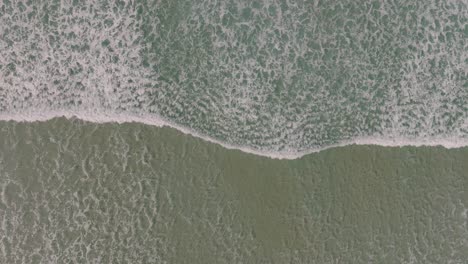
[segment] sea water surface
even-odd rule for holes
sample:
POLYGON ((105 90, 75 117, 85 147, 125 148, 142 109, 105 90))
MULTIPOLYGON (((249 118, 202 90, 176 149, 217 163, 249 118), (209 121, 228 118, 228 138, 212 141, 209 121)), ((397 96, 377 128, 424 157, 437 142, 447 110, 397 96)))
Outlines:
POLYGON ((468 256, 468 6, 467 0, 296 0, 115 0, 4 0, 0 2, 0 263, 390 263, 466 263, 468 256))
POLYGON ((292 263, 322 263, 437 264, 444 263, 465 264, 468 257, 468 148, 352 146, 330 149, 292 160, 278 160, 227 149, 166 127, 162 128, 139 124, 99 124, 62 118, 41 122, 22 123, 0 121, 0 263, 292 263))
POLYGON ((468 8, 465 0, 376 1, 368 0, 323 1, 247 0, 101 1, 58 0, 44 1, 27 1, 7 0, 0 3, 0 119, 22 121, 44 120, 59 116, 76 117, 95 122, 122 122, 133 121, 159 125, 167 125, 226 146, 273 157, 293 158, 332 146, 359 143, 391 145, 443 145, 447 147, 468 146, 468 8))

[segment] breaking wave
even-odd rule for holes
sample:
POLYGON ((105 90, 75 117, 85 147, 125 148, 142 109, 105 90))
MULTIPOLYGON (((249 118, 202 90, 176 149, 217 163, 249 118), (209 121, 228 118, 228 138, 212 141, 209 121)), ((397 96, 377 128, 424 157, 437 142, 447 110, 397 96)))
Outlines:
POLYGON ((94 122, 138 122, 160 126, 166 125, 227 147, 277 158, 296 158, 308 153, 336 146, 351 144, 375 144, 387 146, 418 145, 468 146, 468 70, 467 63, 468 10, 466 1, 410 1, 396 5, 388 1, 281 1, 277 0, 187 1, 12 1, 0 3, 0 119, 22 121, 45 120, 60 116, 73 117, 94 122))

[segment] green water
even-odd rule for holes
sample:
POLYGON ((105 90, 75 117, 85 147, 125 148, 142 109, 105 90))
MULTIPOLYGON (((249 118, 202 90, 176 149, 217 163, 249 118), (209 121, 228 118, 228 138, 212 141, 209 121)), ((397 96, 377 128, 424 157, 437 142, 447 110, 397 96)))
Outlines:
POLYGON ((118 0, 4 0, 0 2, 0 263, 414 263, 445 263, 468 264, 468 4, 467 0, 223 0, 118 0), (461 148, 355 146, 323 149, 355 142, 394 145, 439 145, 461 148), (301 157, 294 160, 276 160, 267 157, 301 157), (171 125, 161 129, 140 123, 171 125), (258 156, 226 148, 238 148, 263 156, 258 156), (138 123, 120 125, 112 123, 132 120, 138 123), (94 122, 56 118, 66 116, 94 122), (190 131, 196 138, 178 131, 190 131))
POLYGON ((450 149, 439 147, 413 147, 393 148, 373 146, 353 146, 331 149, 295 160, 275 160, 227 149, 180 133, 171 128, 160 128, 136 124, 95 124, 60 118, 45 122, 26 123, 0 122, 0 263, 465 263, 468 259, 468 148, 450 149))
POLYGON ((468 0, 161 0, 116 1, 112 0, 0 0, 0 120, 35 120, 60 116, 76 116, 89 121, 116 121, 129 120, 147 123, 165 123, 222 143, 226 146, 248 148, 264 156, 296 157, 312 151, 362 139, 369 143, 416 144, 443 144, 447 146, 468 146, 468 0))

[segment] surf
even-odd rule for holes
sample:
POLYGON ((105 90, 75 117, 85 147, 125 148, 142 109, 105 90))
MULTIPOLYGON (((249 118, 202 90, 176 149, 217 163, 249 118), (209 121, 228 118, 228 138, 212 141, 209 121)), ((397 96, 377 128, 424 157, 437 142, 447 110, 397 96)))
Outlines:
POLYGON ((364 137, 341 141, 335 144, 314 148, 300 152, 292 150, 286 151, 263 151, 246 146, 232 145, 218 140, 207 135, 203 135, 195 131, 185 127, 180 126, 160 117, 120 113, 119 114, 111 113, 104 114, 96 112, 90 112, 86 113, 58 111, 44 112, 39 111, 34 113, 24 113, 10 114, 0 113, 0 121, 27 122, 44 122, 59 118, 76 119, 97 124, 115 123, 119 124, 130 123, 138 123, 158 127, 169 127, 183 133, 203 140, 212 143, 217 144, 227 149, 238 150, 243 152, 275 159, 286 159, 288 160, 299 159, 307 155, 333 148, 343 147, 351 145, 375 145, 389 147, 403 147, 407 146, 422 147, 443 147, 449 149, 454 149, 468 147, 468 138, 456 137, 443 137, 422 139, 412 138, 368 137, 364 137))
POLYGON ((451 148, 466 146, 468 135, 468 94, 464 56, 464 28, 461 22, 465 17, 466 5, 454 0, 442 8, 437 1, 420 1, 409 7, 374 2, 363 5, 350 1, 347 7, 331 2, 298 3, 285 6, 278 1, 240 1, 230 2, 184 2, 172 3, 93 1, 82 3, 67 1, 49 3, 1 4, 0 18, 0 115, 2 120, 31 121, 47 120, 61 116, 99 123, 116 122, 135 122, 159 126, 167 126, 228 148, 270 157, 291 159, 332 147, 356 144, 435 146, 439 145, 451 148))

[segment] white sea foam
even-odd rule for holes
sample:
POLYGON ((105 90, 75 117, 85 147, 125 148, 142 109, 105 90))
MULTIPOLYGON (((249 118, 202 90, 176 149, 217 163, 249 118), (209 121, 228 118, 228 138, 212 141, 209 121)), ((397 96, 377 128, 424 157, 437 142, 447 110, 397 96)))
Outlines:
POLYGON ((293 158, 332 147, 353 144, 374 144, 387 146, 422 145, 453 147, 465 147, 468 139, 468 91, 466 84, 468 53, 465 52, 464 27, 460 21, 466 18, 467 7, 457 0, 452 0, 442 8, 440 1, 422 1, 413 6, 396 6, 388 3, 370 4, 364 8, 350 0, 346 9, 353 10, 358 14, 351 14, 332 1, 325 1, 320 8, 304 3, 289 3, 286 10, 280 0, 260 1, 256 4, 245 1, 235 1, 232 5, 222 1, 187 1, 187 6, 174 9, 163 1, 149 4, 143 1, 90 1, 80 2, 65 0, 53 3, 10 1, 0 3, 0 115, 3 120, 30 121, 47 120, 58 116, 73 117, 94 122, 137 122, 160 126, 168 126, 229 148, 276 158, 293 158), (327 10, 335 10, 344 21, 330 17, 327 10))
POLYGON ((124 113, 80 112, 52 111, 46 112, 22 113, 10 114, 0 113, 0 121, 30 122, 44 122, 56 118, 64 117, 68 119, 77 118, 84 121, 103 124, 108 123, 116 123, 120 124, 127 123, 138 123, 160 127, 169 127, 177 130, 181 132, 201 139, 208 142, 217 144, 228 149, 239 150, 243 152, 275 159, 297 159, 306 155, 337 147, 342 147, 352 145, 372 145, 388 147, 397 147, 412 146, 416 147, 429 146, 440 146, 449 149, 468 147, 468 138, 463 138, 455 136, 449 137, 437 137, 420 139, 416 138, 392 137, 361 137, 342 141, 337 143, 300 152, 292 150, 286 151, 267 151, 257 150, 247 146, 235 145, 229 144, 213 138, 209 136, 201 134, 191 129, 181 126, 157 116, 151 115, 143 115, 124 113))

